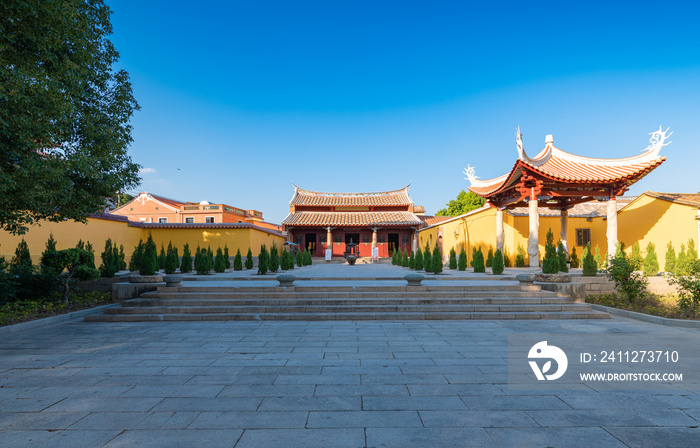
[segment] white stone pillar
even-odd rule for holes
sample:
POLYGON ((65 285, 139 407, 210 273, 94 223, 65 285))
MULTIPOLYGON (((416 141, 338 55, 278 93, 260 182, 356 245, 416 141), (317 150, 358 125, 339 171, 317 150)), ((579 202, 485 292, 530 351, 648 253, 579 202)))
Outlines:
MULTIPOLYGON (((418 231, 414 229, 412 245, 412 250, 414 253, 414 255, 417 251, 418 245, 418 231)), ((699 240, 700 242, 700 237, 699 240)))
POLYGON ((607 230, 606 234, 608 245, 608 259, 613 258, 616 252, 618 241, 617 207, 616 198, 615 196, 610 196, 607 205, 607 230))
MULTIPOLYGON (((372 254, 373 254, 375 249, 377 249, 377 228, 373 228, 372 241, 372 254)), ((372 255, 373 260, 374 262, 374 259, 372 255)))
POLYGON ((503 211, 501 208, 497 208, 496 215, 496 249, 501 251, 502 255, 504 250, 504 241, 505 237, 504 232, 504 222, 503 211))
POLYGON ((538 206, 537 197, 535 196, 533 191, 529 201, 529 235, 528 244, 529 266, 532 267, 539 267, 539 225, 538 206))
MULTIPOLYGON (((332 229, 331 227, 327 227, 327 235, 326 242, 327 240, 326 246, 327 246, 326 250, 330 250, 330 258, 332 259, 333 242, 332 237, 332 229)), ((330 261, 332 260, 327 260, 330 261)))
POLYGON ((568 245, 568 210, 562 208, 560 215, 560 239, 563 245, 565 253, 567 254, 567 261, 568 259, 569 250, 568 245))

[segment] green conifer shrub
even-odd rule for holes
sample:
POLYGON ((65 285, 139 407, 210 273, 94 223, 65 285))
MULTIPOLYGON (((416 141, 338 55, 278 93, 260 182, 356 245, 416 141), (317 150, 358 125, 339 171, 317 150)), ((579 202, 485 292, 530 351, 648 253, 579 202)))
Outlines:
POLYGON ((45 251, 42 254, 41 260, 42 258, 43 260, 43 254, 44 254, 48 252, 52 252, 56 251, 56 242, 53 237, 54 236, 51 232, 48 241, 47 239, 45 251))
POLYGON ((639 242, 635 242, 632 247, 632 251, 630 256, 629 261, 634 268, 634 270, 642 270, 643 259, 639 242))
POLYGON ((458 262, 458 270, 461 271, 465 271, 467 266, 467 258, 465 249, 462 247, 459 255, 458 262))
POLYGON ((198 245, 194 253, 194 257, 193 261, 194 267, 195 272, 199 273, 199 271, 203 270, 202 259, 201 261, 202 255, 202 251, 203 251, 198 244, 198 245))
POLYGON ((594 258, 596 265, 598 269, 602 269, 603 268, 605 264, 602 257, 600 249, 598 245, 596 245, 594 258))
POLYGON ((230 269, 231 267, 231 263, 229 251, 229 250, 226 243, 224 249, 223 253, 225 262, 225 265, 226 269, 230 269))
POLYGON ((504 247, 503 255, 504 265, 504 267, 508 268, 511 267, 510 255, 507 250, 506 251, 504 247))
POLYGON ((404 267, 408 267, 409 261, 408 254, 408 250, 404 251, 402 251, 403 253, 401 266, 404 267))
POLYGON ((210 255, 210 248, 205 249, 203 247, 199 252, 199 259, 195 254, 195 269, 198 275, 208 275, 212 269, 213 265, 212 257, 210 255))
POLYGON ((432 253, 428 248, 425 252, 424 250, 423 259, 423 266, 425 273, 429 273, 433 272, 433 258, 432 253))
POLYGON ((180 261, 180 273, 188 273, 192 271, 192 258, 190 250, 188 243, 186 243, 183 248, 183 253, 182 257, 180 261))
POLYGON ((157 270, 157 260, 158 256, 156 244, 153 240, 151 233, 149 231, 149 235, 145 244, 144 243, 144 248, 143 253, 139 267, 139 271, 141 275, 149 276, 155 274, 157 270))
POLYGON ((665 256, 665 260, 664 271, 670 273, 675 272, 676 258, 674 247, 672 242, 667 243, 667 250, 665 256))
POLYGON ((483 253, 480 246, 479 248, 473 251, 472 267, 473 267, 475 273, 485 273, 485 262, 483 253))
POLYGON ((312 265, 312 256, 311 251, 307 249, 305 253, 305 262, 307 266, 310 265, 312 265))
POLYGON ((99 270, 101 277, 106 278, 112 278, 118 270, 118 266, 119 260, 114 258, 114 253, 112 241, 109 237, 105 242, 105 246, 104 250, 101 255, 102 264, 100 265, 99 270))
POLYGON ((217 273, 221 273, 225 272, 226 266, 224 257, 222 249, 218 246, 216 253, 214 263, 214 271, 217 273))
POLYGON ((417 270, 423 270, 424 268, 424 259, 422 250, 421 250, 419 246, 416 252, 414 264, 414 269, 417 270))
POLYGON ((686 258, 686 251, 685 244, 681 244, 681 249, 677 256, 676 260, 675 269, 675 273, 680 275, 684 275, 686 268, 687 263, 686 258))
POLYGON ((164 269, 165 274, 171 274, 175 273, 178 267, 179 262, 176 250, 173 248, 171 240, 166 250, 166 260, 165 264, 164 269))
POLYGON ((289 269, 287 257, 288 253, 286 249, 287 248, 284 248, 281 254, 280 259, 280 269, 285 271, 289 269))
POLYGON ((119 247, 119 269, 120 271, 128 269, 127 268, 127 264, 125 260, 125 256, 124 247, 125 246, 121 245, 119 247))
POLYGON ((561 240, 559 240, 557 246, 557 256, 559 264, 559 271, 567 273, 569 272, 567 261, 567 255, 565 249, 561 240))
POLYGON ((525 252, 522 246, 519 244, 517 248, 517 252, 515 262, 515 266, 518 267, 525 267, 525 252))
POLYGON ((490 245, 489 248, 486 260, 485 261, 485 267, 492 267, 493 258, 494 254, 493 249, 490 245))
POLYGON ((13 266, 20 267, 22 266, 30 268, 32 267, 32 261, 29 249, 27 244, 24 238, 22 238, 15 251, 15 255, 12 259, 11 264, 13 266))
POLYGON ((582 261, 583 275, 586 276, 597 276, 598 266, 592 253, 591 254, 590 245, 588 245, 584 250, 582 261))
MULTIPOLYGON (((116 245, 116 243, 114 243, 112 249, 112 258, 115 270, 115 274, 120 270, 119 268, 120 264, 119 251, 116 245)), ((93 260, 94 258, 94 253, 93 255, 93 260)))
POLYGON ((440 274, 443 270, 443 264, 442 255, 439 248, 438 248, 437 243, 433 251, 432 261, 431 262, 432 272, 436 274, 440 274))
POLYGON ((166 260, 166 254, 165 249, 163 243, 161 243, 161 246, 160 253, 157 259, 157 266, 158 270, 160 270, 164 269, 166 260))
POLYGON ((214 261, 215 261, 214 257, 214 253, 209 245, 207 249, 206 255, 208 256, 209 260, 209 266, 211 270, 214 266, 214 261))
POLYGON ((504 270, 504 262, 503 255, 500 249, 497 249, 493 257, 492 264, 492 273, 495 275, 501 275, 504 270))
POLYGON ((233 267, 234 271, 241 271, 243 268, 242 257, 240 251, 240 249, 237 249, 237 252, 234 258, 233 267))
POLYGON ((265 245, 263 244, 261 247, 258 258, 258 274, 263 275, 268 272, 269 264, 269 254, 265 245))
POLYGON ((646 255, 643 264, 643 274, 646 276, 655 276, 659 271, 659 265, 657 256, 655 252, 655 245, 650 241, 646 248, 646 255))
POLYGON ((143 255, 143 251, 144 247, 141 239, 135 247, 130 258, 129 266, 129 270, 133 272, 139 270, 139 266, 143 255))
POLYGON ((274 241, 273 242, 269 253, 268 266, 268 270, 272 273, 276 273, 279 268, 279 255, 278 250, 274 241))
POLYGON ((396 249, 395 248, 392 252, 392 265, 397 265, 398 263, 398 250, 396 249))
POLYGON ((408 265, 409 269, 415 269, 415 254, 412 250, 409 257, 408 265))
POLYGON ((548 274, 553 274, 558 272, 560 267, 556 249, 553 240, 554 236, 550 227, 546 235, 545 249, 545 253, 542 264, 542 272, 548 274))
POLYGON ((453 270, 457 269, 457 256, 455 251, 452 247, 449 254, 449 270, 453 270))
POLYGON ((253 269, 254 265, 254 262, 251 249, 250 247, 249 249, 246 256, 245 266, 247 270, 253 269))
POLYGON ((577 255, 576 248, 577 247, 573 247, 570 256, 570 264, 571 268, 579 268, 580 265, 580 261, 577 255))

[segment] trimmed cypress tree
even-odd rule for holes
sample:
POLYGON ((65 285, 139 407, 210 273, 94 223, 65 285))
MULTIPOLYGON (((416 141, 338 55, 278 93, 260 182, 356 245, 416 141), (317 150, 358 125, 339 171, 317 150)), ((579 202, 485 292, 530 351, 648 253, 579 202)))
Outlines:
POLYGON ((90 268, 95 269, 94 262, 94 256, 95 252, 93 247, 90 241, 88 240, 85 247, 85 250, 89 252, 91 255, 91 261, 89 259, 85 261, 84 265, 90 268))
POLYGON ((423 261, 424 271, 427 273, 433 272, 433 266, 432 268, 433 261, 432 252, 428 249, 428 250, 424 251, 424 256, 423 261))
POLYGON ((29 249, 27 244, 24 238, 22 238, 15 251, 15 256, 12 258, 11 265, 17 267, 22 267, 22 266, 32 268, 32 261, 29 249))
POLYGON ((408 252, 408 250, 404 251, 403 252, 401 267, 408 267, 409 263, 408 252))
POLYGON ((459 255, 458 262, 458 270, 463 271, 465 271, 467 266, 467 256, 464 247, 462 247, 462 248, 459 255))
POLYGON ((557 245, 557 256, 559 264, 559 271, 563 272, 568 273, 569 271, 566 258, 566 254, 562 241, 560 240, 557 245))
POLYGON ((518 267, 525 267, 525 252, 522 246, 519 244, 517 248, 517 251, 515 261, 515 266, 518 267))
POLYGON ((124 245, 120 245, 119 250, 119 270, 125 270, 127 269, 127 265, 125 259, 124 245))
POLYGON ((310 250, 307 249, 305 252, 305 265, 312 265, 312 255, 310 251, 310 250))
POLYGON ((545 250, 545 254, 542 263, 542 272, 546 274, 553 274, 558 272, 560 267, 556 249, 553 240, 554 236, 550 227, 546 235, 545 250))
POLYGON ((453 270, 457 269, 457 257, 454 248, 451 248, 449 255, 449 270, 453 270))
POLYGON ((583 276, 596 276, 597 274, 598 266, 593 255, 592 254, 590 249, 590 245, 584 249, 584 254, 582 260, 583 276))
POLYGON ((254 262, 251 249, 249 247, 249 249, 246 256, 245 266, 248 271, 254 267, 254 262))
POLYGON ((160 253, 157 260, 157 264, 158 270, 164 269, 166 260, 166 256, 165 249, 162 242, 161 242, 161 246, 160 253))
POLYGON ((482 251, 480 247, 474 250, 473 254, 472 265, 475 273, 485 273, 485 265, 484 256, 482 251))
POLYGON ((656 253, 655 252, 655 246, 651 241, 646 248, 646 256, 644 260, 643 267, 643 272, 645 276, 653 276, 657 274, 659 270, 659 265, 656 253))
POLYGON ((494 255, 492 262, 492 273, 495 275, 501 275, 504 270, 504 262, 503 255, 500 249, 497 249, 494 255))
POLYGON ((118 259, 119 258, 115 259, 112 241, 109 237, 105 242, 105 246, 104 250, 101 255, 102 262, 99 268, 100 275, 104 278, 112 278, 118 270, 118 259))
POLYGON ((202 248, 200 255, 200 264, 199 268, 195 267, 198 274, 203 275, 209 275, 213 267, 213 261, 212 257, 210 253, 211 251, 209 247, 206 249, 202 248))
POLYGON ((503 253, 504 267, 507 268, 511 267, 510 255, 509 255, 508 251, 504 249, 503 253))
POLYGON ((675 267, 675 273, 680 275, 684 275, 686 270, 687 264, 686 249, 684 244, 681 244, 681 249, 677 257, 675 267))
POLYGON ((299 250, 296 250, 298 251, 294 254, 296 265, 299 267, 303 267, 304 265, 303 252, 299 250))
POLYGON ((419 247, 415 255, 414 268, 416 270, 423 270, 424 268, 424 259, 422 251, 419 247))
POLYGON ((218 273, 223 273, 226 269, 226 265, 224 255, 222 249, 218 247, 216 252, 214 264, 214 271, 218 273))
POLYGON ((570 264, 571 268, 579 268, 580 264, 580 261, 577 255, 576 251, 576 247, 573 247, 570 256, 570 264))
POLYGON ((665 260, 664 271, 670 273, 675 272, 676 256, 674 248, 672 242, 669 242, 667 246, 667 251, 665 255, 665 260))
POLYGON ((272 273, 276 272, 279 268, 279 255, 278 250, 274 241, 273 242, 270 251, 268 266, 269 271, 272 273))
POLYGON ((398 249, 395 248, 392 253, 392 265, 398 265, 399 263, 398 258, 399 260, 399 254, 398 249))
POLYGON ((415 253, 412 251, 411 251, 408 262, 408 267, 413 270, 414 268, 415 270, 415 253))
POLYGON ((431 262, 432 272, 436 274, 440 274, 443 270, 443 264, 442 255, 439 248, 438 248, 437 243, 433 251, 432 261, 431 262))
POLYGON ((241 254, 240 253, 240 249, 237 249, 237 252, 234 258, 233 267, 234 271, 241 271, 243 267, 241 254))
POLYGON ((194 268, 195 272, 199 273, 199 272, 202 268, 202 264, 201 260, 202 256, 202 250, 198 244, 194 254, 194 261, 193 259, 194 268))
POLYGON ((179 262, 178 257, 176 251, 173 247, 170 241, 166 251, 166 260, 164 268, 164 272, 167 274, 173 274, 177 269, 179 262))
POLYGON ((135 248, 130 258, 129 266, 129 270, 133 272, 134 271, 138 271, 142 256, 143 256, 143 251, 144 247, 141 239, 135 248))
POLYGON ((144 245, 143 253, 139 267, 139 271, 141 275, 155 275, 157 268, 157 248, 150 232, 146 242, 144 245))
POLYGON ((120 256, 119 251, 115 243, 112 248, 113 253, 112 254, 113 264, 114 262, 115 274, 119 271, 120 263, 120 256))
POLYGON ((281 256, 280 257, 280 269, 283 270, 289 270, 287 257, 288 253, 285 248, 282 252, 281 256))
POLYGON ((599 246, 597 245, 596 244, 595 251, 594 260, 596 264, 597 270, 598 268, 602 269, 604 265, 599 246))
POLYGON ((693 238, 689 239, 688 244, 686 255, 687 260, 690 264, 691 263, 698 259, 698 255, 695 244, 693 238))
POLYGON ((641 270, 643 263, 643 258, 641 254, 641 250, 639 242, 635 242, 632 247, 632 252, 629 260, 632 265, 634 270, 641 270))
POLYGON ((263 275, 267 273, 269 265, 268 266, 269 260, 269 254, 265 245, 263 244, 260 251, 258 258, 258 274, 263 275))
POLYGON ((188 273, 192 271, 192 258, 190 250, 188 243, 186 243, 183 248, 183 253, 182 257, 180 261, 180 273, 188 273))
POLYGON ((226 243, 225 245, 223 254, 224 256, 226 270, 231 268, 231 264, 229 251, 226 243))
POLYGON ((493 259, 494 254, 493 249, 490 245, 489 248, 486 260, 485 261, 485 267, 492 267, 493 259))
POLYGON ((214 267, 214 263, 215 261, 214 257, 214 253, 209 245, 207 249, 206 255, 208 256, 209 260, 209 266, 210 270, 214 267))

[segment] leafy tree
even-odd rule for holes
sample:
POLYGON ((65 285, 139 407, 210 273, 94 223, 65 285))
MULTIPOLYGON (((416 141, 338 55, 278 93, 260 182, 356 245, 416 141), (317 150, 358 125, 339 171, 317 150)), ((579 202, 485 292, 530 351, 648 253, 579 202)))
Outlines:
POLYGON ((472 260, 471 265, 473 268, 475 273, 485 273, 485 265, 483 253, 480 246, 477 250, 477 248, 473 249, 472 260))
POLYGON ((253 268, 254 266, 254 262, 251 249, 249 248, 248 252, 247 253, 245 264, 246 269, 249 270, 253 268))
POLYGON ((150 232, 146 242, 144 245, 143 253, 139 267, 140 274, 146 276, 155 275, 157 268, 157 248, 150 232))
POLYGON ((467 258, 466 253, 464 247, 462 247, 462 248, 459 255, 458 262, 458 270, 461 271, 465 271, 467 266, 467 258))
POLYGON ((517 252, 515 262, 515 266, 518 267, 525 267, 525 253, 523 247, 519 244, 517 248, 517 252))
POLYGON ((673 244, 670 241, 667 246, 667 251, 665 255, 665 260, 664 271, 670 273, 675 272, 676 256, 673 244))
POLYGON ((488 250, 487 257, 485 263, 485 267, 492 267, 493 258, 494 254, 493 249, 490 245, 488 250))
POLYGON ((494 255, 492 263, 492 273, 495 275, 501 275, 504 270, 504 266, 503 255, 500 249, 497 249, 494 255))
POLYGON ((227 244, 225 244, 223 255, 224 255, 225 265, 226 269, 230 269, 231 267, 231 263, 230 259, 229 250, 227 246, 227 244))
POLYGON ((279 268, 279 255, 278 250, 274 241, 273 242, 270 251, 269 255, 268 264, 268 268, 271 273, 276 272, 279 268))
POLYGON ((31 268, 32 266, 32 261, 29 249, 27 244, 24 238, 22 238, 15 251, 15 255, 12 259, 11 264, 13 266, 25 266, 31 268))
POLYGON ((240 249, 237 249, 237 252, 234 258, 233 267, 234 271, 241 271, 243 267, 241 253, 240 254, 240 249))
POLYGON ((412 250, 409 257, 408 266, 411 270, 415 269, 415 254, 412 250))
POLYGON ((559 269, 559 271, 567 273, 569 272, 566 257, 566 253, 562 241, 558 241, 557 250, 557 254, 559 269))
POLYGON ((655 245, 650 241, 646 248, 646 256, 643 263, 643 274, 646 276, 655 276, 659 271, 659 265, 656 253, 655 252, 655 245))
POLYGON ((225 272, 226 266, 224 255, 222 249, 218 246, 216 253, 214 264, 214 271, 218 273, 222 273, 225 272))
POLYGON ((119 270, 125 270, 127 269, 127 265, 125 259, 124 246, 120 244, 119 251, 119 270))
POLYGON ((558 259, 556 248, 553 241, 553 233, 550 227, 546 235, 545 249, 545 253, 542 264, 542 272, 548 274, 558 273, 560 267, 559 264, 559 257, 558 259))
POLYGON ((570 256, 570 262, 571 268, 579 268, 580 264, 580 261, 577 255, 576 251, 576 247, 573 247, 570 256))
POLYGON ((130 258, 129 266, 129 270, 133 272, 134 271, 138 271, 141 261, 143 254, 144 249, 144 245, 141 239, 135 248, 130 258))
POLYGON ((180 261, 180 273, 188 273, 192 271, 192 258, 190 250, 188 243, 186 243, 183 248, 183 253, 182 257, 180 261))
POLYGON ((483 207, 485 203, 485 199, 473 193, 462 190, 457 196, 456 200, 449 201, 444 209, 440 209, 436 214, 436 216, 459 216, 473 210, 483 207))
POLYGON ((0 137, 0 228, 17 235, 26 232, 30 224, 43 220, 59 222, 65 218, 85 222, 90 214, 104 210, 106 198, 113 197, 113 193, 138 186, 139 166, 131 161, 126 149, 132 141, 130 119, 138 105, 133 96, 128 74, 123 70, 113 70, 119 55, 108 38, 112 31, 109 9, 102 0, 70 0, 60 1, 26 0, 0 2, 0 122, 2 126, 0 137))
POLYGON ((697 312, 700 307, 700 261, 696 259, 690 261, 686 273, 673 273, 670 278, 669 282, 678 286, 680 297, 678 303, 679 307, 687 313, 694 320, 697 316, 697 312))
POLYGON ((402 250, 403 253, 401 265, 403 267, 408 267, 409 262, 408 255, 408 250, 404 251, 402 250))
POLYGON ((114 257, 113 245, 111 239, 108 238, 105 242, 105 247, 103 252, 101 255, 102 264, 100 265, 99 270, 101 276, 107 278, 112 278, 118 270, 119 266, 118 251, 117 254, 117 258, 114 257))
POLYGON ((620 243, 614 257, 610 259, 606 274, 607 278, 614 281, 619 294, 631 304, 633 304, 646 294, 646 288, 648 281, 644 276, 637 272, 633 263, 624 251, 624 245, 620 243))
POLYGON ((455 251, 452 247, 449 254, 449 270, 453 270, 457 269, 457 256, 455 251))
POLYGON ((46 266, 52 269, 55 274, 55 278, 62 284, 62 299, 67 306, 69 296, 71 292, 77 285, 77 280, 93 280, 99 278, 100 272, 93 268, 94 264, 94 255, 84 249, 73 248, 48 253, 45 258, 46 266))
POLYGON ((443 270, 443 264, 442 255, 436 243, 435 249, 434 247, 433 254, 431 264, 431 271, 436 274, 440 274, 443 270))
POLYGON ((267 273, 269 265, 269 254, 265 245, 263 244, 260 251, 258 258, 258 274, 263 275, 267 273))
POLYGON ((424 259, 422 250, 419 247, 416 252, 415 256, 414 267, 415 270, 423 270, 424 268, 424 259))
POLYGON ((171 274, 175 273, 178 267, 179 263, 178 255, 177 254, 177 250, 173 247, 172 242, 169 242, 166 253, 166 259, 164 269, 165 274, 171 274))
POLYGON ((161 243, 161 246, 160 253, 157 259, 157 266, 158 270, 164 269, 165 268, 166 258, 166 254, 165 249, 163 243, 161 243))

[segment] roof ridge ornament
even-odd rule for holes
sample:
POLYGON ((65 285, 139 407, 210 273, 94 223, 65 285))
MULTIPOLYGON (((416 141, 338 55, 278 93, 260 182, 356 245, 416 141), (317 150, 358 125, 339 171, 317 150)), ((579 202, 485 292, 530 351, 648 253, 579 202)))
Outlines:
POLYGON ((471 167, 469 164, 468 167, 463 169, 463 173, 468 177, 464 178, 469 181, 472 186, 475 182, 476 182, 478 178, 475 174, 475 167, 471 167))
POLYGON ((519 159, 525 160, 529 160, 525 152, 523 144, 522 135, 519 125, 516 129, 516 144, 518 152, 518 155, 519 159))
POLYGON ((648 134, 652 136, 649 138, 650 145, 641 152, 646 152, 651 153, 654 157, 658 156, 659 152, 662 147, 667 146, 672 142, 665 143, 665 140, 673 134, 673 132, 668 133, 670 127, 663 131, 661 125, 658 131, 648 134))

